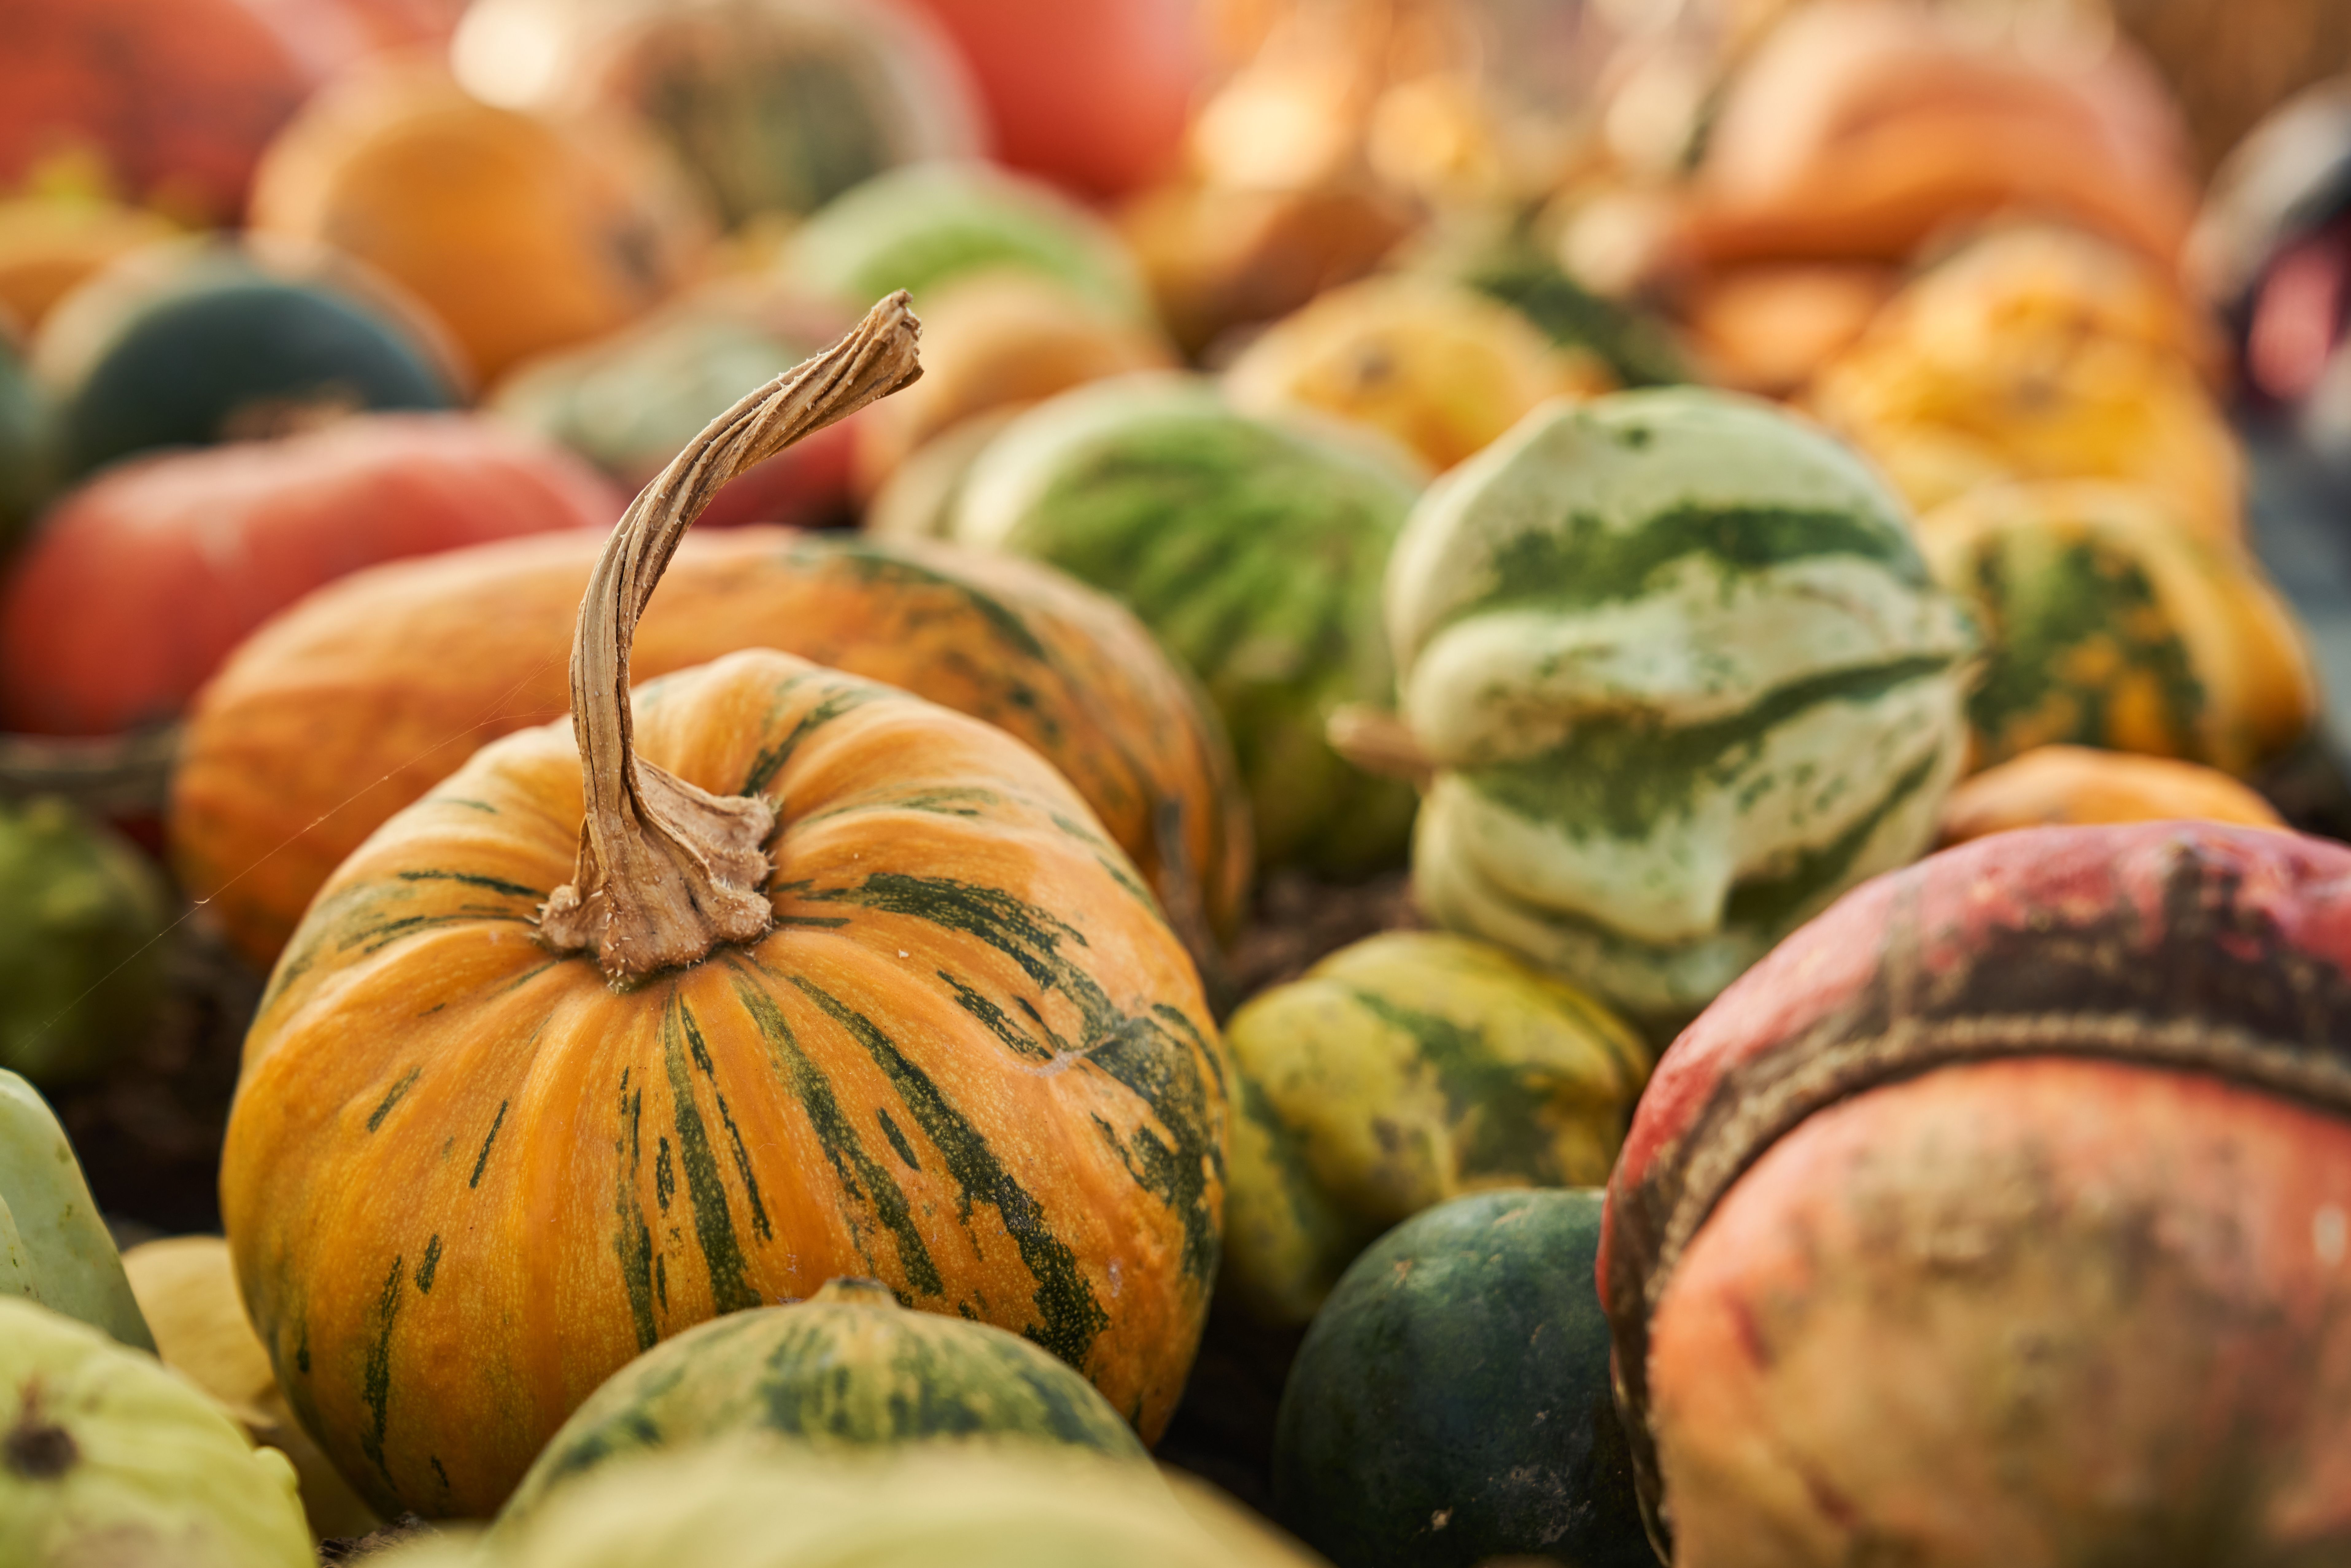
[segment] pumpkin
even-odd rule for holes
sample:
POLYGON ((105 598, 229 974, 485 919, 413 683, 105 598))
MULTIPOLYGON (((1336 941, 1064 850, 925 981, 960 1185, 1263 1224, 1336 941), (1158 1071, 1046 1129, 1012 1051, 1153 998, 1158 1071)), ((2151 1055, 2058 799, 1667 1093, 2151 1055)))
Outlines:
POLYGON ((965 486, 985 451, 1026 409, 1026 404, 1013 404, 972 416, 948 427, 906 457, 880 486, 866 506, 861 523, 872 537, 898 540, 943 539, 953 536, 955 516, 965 486))
POLYGON ((249 182, 264 147, 317 85, 319 63, 306 57, 300 45, 245 0, 9 0, 0 7, 0 36, 8 39, 8 92, 0 103, 0 187, 13 186, 61 152, 94 152, 109 179, 135 199, 204 224, 233 222, 243 210, 249 182))
POLYGON ((52 1110, 33 1087, 16 1073, 0 1069, 0 1299, 22 1298, 92 1326, 135 1348, 152 1351, 154 1343, 126 1278, 113 1239, 103 1223, 70 1144, 52 1110))
POLYGON ((249 1448, 242 1433, 202 1393, 164 1370, 152 1357, 130 1351, 88 1326, 29 1302, 0 1297, 0 1560, 38 1568, 83 1563, 171 1563, 191 1568, 308 1568, 316 1560, 297 1500, 293 1472, 282 1454, 249 1448))
MULTIPOLYGON (((745 647, 776 647, 898 687, 995 724, 1036 747, 1068 777, 1137 866, 1205 968, 1245 910, 1251 864, 1249 825, 1227 747, 1197 698, 1144 631, 1114 604, 1040 567, 930 546, 750 528, 686 540, 638 631, 632 666, 645 675, 678 669, 745 647)), ((315 594, 244 644, 198 699, 173 779, 170 836, 183 884, 207 901, 239 949, 269 965, 333 869, 390 816, 422 797, 486 740, 562 715, 568 696, 561 654, 602 541, 569 533, 380 569, 315 594)))
POLYGON ((1646 1074, 1650 1053, 1626 1025, 1578 991, 1479 941, 1440 933, 1398 931, 1355 943, 1320 961, 1301 978, 1258 994, 1228 1020, 1227 1041, 1237 1076, 1238 1110, 1228 1171, 1225 1268, 1218 1287, 1260 1323, 1301 1325, 1313 1317, 1343 1272, 1374 1238, 1412 1216, 1482 1187, 1596 1186, 1613 1164, 1626 1113, 1646 1074))
POLYGON ((1674 384, 1693 379, 1679 345, 1662 322, 1631 306, 1594 292, 1571 276, 1532 235, 1513 232, 1498 238, 1473 226, 1461 235, 1440 232, 1416 268, 1464 284, 1506 305, 1532 322, 1563 349, 1597 355, 1618 382, 1630 387, 1674 384))
POLYGON ((45 400, 6 339, 0 337, 0 542, 12 542, 39 507, 51 486, 48 416, 45 400))
POLYGON ((1391 675, 1376 618, 1380 572, 1416 489, 1417 476, 1389 450, 1352 441, 1346 429, 1255 419, 1228 408, 1205 382, 1144 375, 1083 386, 1030 409, 987 446, 966 481, 953 520, 954 538, 968 545, 1040 559, 1121 598, 1204 683, 1229 728, 1249 796, 1262 863, 1299 862, 1339 873, 1375 869, 1400 857, 1413 805, 1406 789, 1362 773, 1330 749, 1322 734, 1328 712, 1343 702, 1384 696, 1391 675))
MULTIPOLYGON (((526 361, 501 382, 487 405, 500 418, 573 449, 632 491, 650 480, 688 440, 750 388, 789 368, 837 333, 835 311, 767 287, 726 282, 694 291, 618 333, 526 361)), ((723 527, 756 522, 819 523, 831 520, 847 506, 852 426, 835 426, 740 478, 713 501, 700 526, 723 527)))
POLYGON ((2179 760, 2065 745, 2039 746, 1962 781, 1945 800, 1938 839, 1946 847, 1996 833, 2041 825, 2116 823, 2175 820, 2198 820, 2255 827, 2284 827, 2276 810, 2252 789, 2217 769, 2179 760))
POLYGON ((0 806, 0 1063, 41 1085, 60 1085, 101 1071, 152 1028, 163 988, 162 948, 173 901, 151 862, 111 831, 82 818, 61 799, 47 797, 0 806))
POLYGON ((1674 1044, 1641 1104, 1611 1186, 1599 1272, 1643 1494, 1678 1564, 1842 1564, 1864 1553, 1923 1564, 2155 1560, 2193 1541, 2252 1562, 2335 1562, 2351 1547, 2351 1486, 2346 1475, 2344 1206, 2351 1201, 2351 1138, 2344 1091, 2350 850, 2278 831, 2168 822, 2007 832, 1959 847, 1860 889, 1759 965, 1674 1044))
POLYGON ((1904 260, 1939 231, 2000 213, 2031 211, 2105 234, 2161 263, 2173 259, 2186 237, 2195 202, 2182 126, 2160 82, 2129 47, 2086 34, 2039 52, 1928 7, 1847 3, 1803 5, 1769 34, 1720 95, 1694 183, 1697 201, 1684 245, 1705 266, 1767 259, 1904 260))
POLYGON ((2241 533, 2243 458, 2200 373, 2208 340, 2173 284, 2129 255, 2074 234, 2033 229, 2007 232, 1963 250, 1898 295, 1851 350, 1827 364, 1807 394, 1808 404, 1883 467, 1914 507, 1926 511, 1997 480, 2104 478, 2137 484, 2162 495, 2202 533, 2233 538, 2241 533))
POLYGON ((919 161, 974 156, 985 141, 970 84, 951 45, 897 5, 868 0, 692 0, 691 4, 627 8, 580 49, 581 92, 597 102, 643 118, 698 176, 718 214, 730 227, 766 214, 806 215, 883 171, 919 161))
POLYGON ((950 429, 990 413, 1025 405, 1090 382, 1128 373, 1173 368, 1173 351, 1159 333, 1050 277, 1015 269, 998 269, 947 283, 925 301, 925 376, 914 388, 877 406, 857 423, 857 474, 862 489, 874 494, 915 452, 950 429))
POLYGON ((1970 602, 1990 641, 1989 666, 1968 703, 1977 766, 1997 763, 2039 745, 2070 742, 2198 761, 2242 776, 2281 755, 2309 730, 2319 706, 2317 682, 2296 623, 2250 559, 2232 548, 2210 544, 2172 522, 2168 507, 2063 485, 1985 490, 1933 514, 1921 524, 1921 540, 1938 578, 1970 602))
POLYGON ((1363 423, 1397 438, 1436 470, 1447 469, 1488 445, 1548 397, 1611 391, 1614 378, 1596 361, 1555 350, 1531 323, 1510 308, 1468 288, 1427 278, 1395 275, 1332 289, 1259 335, 1228 367, 1225 384, 1235 407, 1262 415, 1301 406, 1363 423))
POLYGON ((48 735, 102 735, 173 717, 245 635, 309 590, 364 565, 514 535, 605 526, 619 509, 618 497, 584 464, 471 415, 377 416, 351 419, 301 436, 145 458, 111 470, 57 503, 0 591, 0 714, 12 729, 48 735))
POLYGON ((1434 486, 1418 506, 1388 568, 1388 626, 1399 665, 1400 714, 1436 771, 1415 836, 1414 888, 1432 920, 1517 951, 1655 1028, 1686 1020, 1741 970, 1846 887, 1922 852, 1966 750, 1962 701, 1975 640, 1964 612, 1928 577, 1898 503, 1862 463, 1818 431, 1759 403, 1719 392, 1667 389, 1547 407, 1434 486))
POLYGON ((919 373, 904 295, 882 302, 844 342, 738 403, 633 504, 597 566, 573 651, 574 719, 497 740, 370 839, 324 886, 277 967, 249 1035, 223 1155, 223 1209, 245 1299, 303 1424, 380 1511, 477 1516, 499 1505, 564 1419, 618 1367, 669 1334, 850 1272, 877 1278, 915 1305, 1018 1331, 1083 1373, 1147 1440, 1167 1421, 1200 1332, 1217 1250, 1225 1133, 1221 1051, 1190 960, 1130 866, 1059 772, 1002 731, 903 693, 766 649, 737 653, 628 694, 632 624, 699 501, 742 468, 919 373))
POLYGON ((508 1535, 544 1510, 549 1496, 634 1455, 710 1444, 736 1433, 768 1434, 845 1451, 931 1441, 1042 1443, 1143 1460, 1148 1458, 1130 1426, 1083 1378, 1036 1345, 1003 1331, 951 1316, 906 1311, 887 1287, 871 1280, 836 1279, 804 1301, 731 1313, 655 1345, 606 1381, 557 1433, 500 1514, 499 1531, 508 1535))
POLYGON ((82 282, 129 253, 172 237, 172 224, 154 212, 110 201, 98 194, 70 190, 51 192, 37 187, 32 193, 0 201, 0 313, 10 315, 28 332, 37 329, 47 311, 82 282))
POLYGON ((455 400, 453 383, 400 328, 355 299, 324 287, 256 275, 227 277, 180 289, 121 319, 107 346, 73 379, 57 386, 59 465, 67 477, 83 476, 120 459, 157 449, 266 438, 309 428, 362 411, 446 410, 455 400))
POLYGON ((824 294, 846 301, 904 287, 928 303, 931 293, 952 279, 993 268, 1018 268, 1058 280, 1109 311, 1142 320, 1148 311, 1136 266, 1107 224, 1050 188, 986 163, 951 161, 906 166, 872 178, 826 205, 792 235, 779 264, 788 277, 824 294))
POLYGON ((1321 1568, 1312 1558, 1219 1495, 1181 1475, 1094 1457, 1033 1450, 925 1452, 878 1460, 809 1452, 804 1446, 737 1439, 730 1444, 637 1460, 559 1497, 517 1540, 501 1530, 474 1551, 465 1542, 433 1542, 383 1558, 384 1568, 642 1568, 652 1563, 689 1562, 713 1568, 918 1568, 943 1562, 984 1568, 1321 1568))
POLYGON ((365 1535, 381 1522, 352 1492, 297 1421, 277 1384, 266 1352, 253 1332, 238 1293, 226 1242, 216 1236, 180 1236, 141 1243, 123 1254, 122 1264, 164 1364, 186 1377, 215 1400, 254 1444, 277 1449, 292 1464, 311 1533, 326 1539, 365 1535))
POLYGON ((1397 1225, 1351 1265, 1310 1328, 1281 1397, 1274 1458, 1275 1513, 1302 1539, 1349 1568, 1464 1568, 1510 1555, 1566 1560, 1585 1568, 1656 1568, 1633 1487, 1629 1452, 1611 1394, 1609 1327, 1592 1286, 1603 1205, 1596 1190, 1487 1192, 1456 1198, 1397 1225))
POLYGON ((1102 6, 1089 0, 912 0, 948 31, 977 78, 1000 160, 1092 197, 1121 196, 1173 170, 1206 63, 1196 5, 1178 0, 1102 6))
POLYGON ((421 298, 449 327, 478 381, 487 382, 524 358, 601 335, 642 315, 692 275, 708 242, 708 223, 683 178, 637 127, 611 119, 559 122, 472 99, 435 66, 396 58, 353 70, 315 98, 273 144, 256 177, 250 222, 259 231, 327 244, 370 264, 421 298))

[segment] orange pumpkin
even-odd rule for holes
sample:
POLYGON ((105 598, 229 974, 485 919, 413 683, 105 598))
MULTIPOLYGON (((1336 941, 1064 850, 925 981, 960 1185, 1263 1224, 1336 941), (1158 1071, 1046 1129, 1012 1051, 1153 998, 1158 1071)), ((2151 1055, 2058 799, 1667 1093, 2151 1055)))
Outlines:
MULTIPOLYGON (((1073 782, 1207 966, 1244 910, 1254 851, 1229 750, 1202 701, 1140 624, 1116 603, 1038 564, 929 545, 753 527, 687 538, 637 632, 633 667, 643 675, 679 670, 742 648, 773 646, 898 687, 999 726, 1037 748, 1073 782)), ((317 890, 376 827, 428 791, 485 741, 560 716, 569 700, 561 655, 601 541, 574 534, 496 545, 365 572, 315 595, 246 642, 202 695, 190 719, 173 786, 170 832, 183 884, 209 904, 242 951, 264 965, 275 960, 317 890)))
POLYGON ((2278 813, 2255 790, 2217 769, 2185 761, 2067 745, 2039 747, 1962 781, 1947 798, 1939 819, 1939 844, 1946 847, 2003 831, 2046 825, 2091 825, 2157 821, 2196 820, 2256 827, 2283 828, 2278 813))
POLYGON ((316 97, 271 148, 256 177, 251 216, 255 228, 326 243, 371 264, 431 306, 457 338, 484 384, 521 359, 613 330, 652 308, 696 267, 710 238, 707 219, 667 157, 632 123, 606 119, 557 122, 469 98, 437 65, 392 58, 356 71, 316 97))
POLYGON ((322 60, 251 0, 0 0, 0 60, 5 60, 5 88, 0 89, 0 189, 9 188, 59 154, 95 155, 108 178, 133 197, 193 222, 220 223, 237 217, 262 150, 316 86, 322 60))
POLYGON ((289 1399, 337 1463, 380 1507, 452 1516, 495 1509, 559 1423, 602 1379, 654 1342, 722 1312, 810 1293, 833 1275, 876 1276, 912 1304, 1021 1332, 1084 1373, 1148 1439, 1167 1422, 1197 1342, 1217 1249, 1226 1108, 1219 1046, 1186 953, 1073 790, 1044 760, 998 730, 896 691, 766 650, 732 655, 627 696, 631 631, 694 510, 734 472, 919 373, 903 293, 838 347, 737 405, 637 499, 598 566, 572 653, 573 719, 500 740, 371 840, 324 889, 277 971, 248 1039, 222 1167, 224 1211, 244 1295, 289 1399))

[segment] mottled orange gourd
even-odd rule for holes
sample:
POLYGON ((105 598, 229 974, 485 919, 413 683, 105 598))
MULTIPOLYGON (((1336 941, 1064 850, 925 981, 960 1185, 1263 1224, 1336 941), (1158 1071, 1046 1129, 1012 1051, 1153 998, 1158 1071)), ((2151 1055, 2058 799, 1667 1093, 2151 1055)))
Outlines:
POLYGON ((745 652, 642 687, 627 709, 628 632, 695 503, 737 465, 897 384, 912 363, 914 326, 897 295, 839 347, 738 405, 639 498, 598 570, 573 666, 577 720, 505 737, 382 829, 327 884, 278 967, 248 1040, 223 1169, 223 1207, 245 1296, 290 1400, 338 1464, 378 1506, 449 1517, 494 1511, 570 1409, 641 1349, 717 1313, 810 1293, 833 1275, 874 1276, 914 1308, 963 1314, 1026 1334, 1082 1372, 1150 1439, 1166 1424, 1197 1343, 1217 1249, 1226 1109, 1221 1051, 1186 952, 1071 787, 1036 754, 995 728, 889 688, 770 651, 745 652))

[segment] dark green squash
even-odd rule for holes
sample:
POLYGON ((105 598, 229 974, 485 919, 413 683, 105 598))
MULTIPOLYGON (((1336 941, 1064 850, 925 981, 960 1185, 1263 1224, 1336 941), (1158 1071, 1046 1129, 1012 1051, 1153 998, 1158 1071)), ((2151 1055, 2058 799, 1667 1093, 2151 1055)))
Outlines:
POLYGON ((132 844, 54 796, 0 806, 0 1066, 47 1088, 88 1077, 104 1069, 151 1029, 164 993, 163 943, 172 917, 171 898, 157 870, 132 844))
POLYGON ((728 1314, 664 1342, 616 1373, 557 1431, 501 1513, 501 1529, 509 1531, 569 1481, 612 1460, 649 1450, 703 1446, 737 1433, 773 1434, 829 1448, 877 1448, 945 1438, 1040 1443, 1142 1461, 1147 1454, 1130 1426, 1082 1376, 1025 1338, 956 1316, 907 1311, 879 1281, 835 1278, 806 1301, 728 1314))
POLYGON ((0 337, 0 542, 12 541, 26 525, 43 499, 48 485, 44 402, 20 360, 5 337, 0 337))
POLYGON ((1610 1332, 1593 1282, 1604 1199, 1599 1191, 1551 1189, 1479 1193, 1424 1212, 1391 1231, 1349 1268, 1309 1332, 1288 1381, 1277 1424, 1274 1479, 1276 1518, 1341 1568, 1466 1568, 1493 1557, 1529 1555, 1589 1568, 1654 1568, 1610 1385, 1610 1332))

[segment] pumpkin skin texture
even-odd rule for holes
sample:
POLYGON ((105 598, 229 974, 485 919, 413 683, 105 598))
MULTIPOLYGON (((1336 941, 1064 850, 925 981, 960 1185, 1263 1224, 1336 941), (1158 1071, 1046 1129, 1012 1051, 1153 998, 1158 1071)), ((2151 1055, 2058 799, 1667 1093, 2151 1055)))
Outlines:
POLYGON ((317 63, 305 57, 298 43, 243 0, 195 0, 158 5, 147 0, 10 0, 0 7, 0 35, 8 40, 9 89, 0 106, 0 187, 16 187, 42 162, 74 148, 97 152, 110 175, 134 197, 199 224, 233 223, 244 208, 246 190, 261 152, 317 84, 317 63))
POLYGON ((294 1472, 281 1454, 250 1448, 242 1434, 208 1397, 146 1355, 126 1349, 88 1326, 28 1302, 0 1298, 0 1560, 38 1568, 82 1563, 174 1563, 189 1568, 308 1568, 317 1561, 295 1492, 294 1472))
MULTIPOLYGON (((1248 810, 1215 720, 1143 628, 1113 603, 1044 569, 940 547, 744 528, 687 537, 639 626, 632 667, 650 677, 747 647, 776 646, 917 694, 1002 727, 1037 748, 1075 784, 1205 963, 1245 910, 1252 862, 1248 810)), ((192 716, 173 786, 170 831, 183 883, 214 907, 239 949, 269 965, 335 867, 388 817, 423 795, 485 741, 560 716, 569 705, 562 658, 601 539, 581 534, 518 541, 374 570, 318 593, 252 637, 205 691, 192 716)))
POLYGON ((1134 376, 1091 384, 1040 404, 1020 416, 980 455, 957 500, 952 536, 966 545, 1042 559, 1121 599, 1205 685, 1228 727, 1249 794, 1261 863, 1301 863, 1339 875, 1375 869, 1399 859, 1414 804, 1405 786, 1362 773, 1329 747, 1322 732, 1330 711, 1345 702, 1383 700, 1392 676, 1376 615, 1380 573, 1420 477, 1384 443, 1356 444, 1347 426, 1256 420, 1229 409, 1208 385, 1174 376, 1134 376))
POLYGON ((1237 1077, 1237 1116, 1228 1174, 1225 1266, 1217 1289, 1269 1327, 1305 1324, 1359 1252, 1389 1227, 1466 1193, 1487 1187, 1591 1186, 1605 1180, 1650 1055, 1633 1030, 1592 999, 1486 944, 1442 933, 1405 932, 1373 937, 1332 954, 1298 980, 1259 994, 1229 1019, 1226 1039, 1237 1077))
POLYGON ((1859 890, 1758 966, 1687 1032, 1660 1064, 1613 1181, 1600 1274, 1637 1466, 1680 1564, 1832 1564, 1864 1554, 1940 1565, 2161 1560, 2182 1550, 2251 1563, 2332 1563, 2351 1548, 2343 1394, 2351 1378, 2342 1258, 2351 1197, 2351 1101, 2342 1047, 2351 995, 2350 851, 2298 834, 2168 821, 2007 832, 1959 847, 1859 890))
POLYGON ((82 817, 64 799, 46 797, 0 805, 0 1064, 44 1085, 60 1085, 99 1072, 144 1035, 153 1021, 165 988, 163 940, 172 923, 173 899, 150 859, 113 831, 82 817))
POLYGON ((376 834, 329 881, 279 964, 249 1037, 223 1164, 223 1207, 246 1297, 291 1401, 341 1469, 381 1511, 481 1515, 497 1507, 562 1420, 611 1373, 660 1339, 716 1314, 793 1296, 844 1272, 877 1277, 914 1304, 1023 1333, 1085 1374, 1148 1440, 1166 1423, 1198 1338, 1217 1255, 1226 1133, 1221 1051, 1188 957, 1081 800, 1043 759, 987 725, 788 655, 754 650, 639 689, 637 753, 704 789, 773 799, 784 827, 771 847, 772 934, 616 994, 589 957, 554 957, 533 938, 534 911, 571 873, 582 822, 580 763, 567 723, 501 739, 376 834))
POLYGON ((52 1111, 34 1088, 16 1073, 0 1070, 0 1305, 8 1298, 20 1298, 90 1325, 131 1348, 152 1352, 155 1344, 68 1140, 52 1111))
POLYGON ((1597 1190, 1489 1192, 1461 1197, 1416 1216, 1380 1239, 1346 1272, 1308 1333, 1283 1392, 1275 1446, 1275 1514, 1306 1542, 1349 1568, 1463 1568, 1513 1553, 1562 1559, 1584 1568, 1656 1568, 1633 1487, 1630 1458, 1610 1388, 1608 1324, 1591 1285, 1604 1207, 1597 1190))
POLYGON ((472 99, 436 68, 402 60, 358 69, 316 97, 273 145, 256 178, 250 221, 256 230, 327 244, 370 264, 411 291, 443 319, 466 355, 476 381, 486 384, 524 358, 597 337, 639 317, 693 274, 709 243, 709 223, 683 177, 635 126, 612 120, 556 122, 472 99))
POLYGON ((498 1531, 476 1552, 439 1542, 384 1559, 387 1568, 634 1568, 653 1563, 692 1563, 703 1568, 923 1568, 946 1561, 971 1568, 1321 1568, 1318 1561, 1210 1489, 1177 1474, 1089 1456, 1023 1450, 920 1452, 879 1460, 809 1452, 803 1445, 740 1440, 716 1448, 641 1458, 562 1497, 517 1542, 498 1531))
POLYGON ((257 277, 223 280, 176 293, 124 321, 111 345, 75 386, 62 390, 58 437, 60 465, 67 477, 80 477, 126 457, 152 450, 276 436, 364 411, 440 411, 456 402, 454 387, 394 324, 322 287, 257 277))
POLYGON ((612 1463, 639 1454, 706 1445, 738 1432, 777 1436, 823 1448, 853 1450, 935 1441, 1047 1444, 1147 1462, 1148 1455, 1129 1426, 1082 1377, 1025 1339, 957 1317, 907 1311, 876 1281, 834 1280, 806 1301, 732 1313, 661 1343, 606 1381, 556 1434, 498 1517, 501 1535, 511 1534, 544 1508, 549 1497, 612 1463))
POLYGON ((2068 742, 2198 761, 2244 777, 2306 735, 2319 710, 2317 680, 2294 617, 2247 556, 2172 526, 2165 509, 2105 505, 2101 492, 2061 485, 1985 491, 1936 512, 1921 524, 1921 542, 1938 579, 1971 605, 1991 647, 1984 676, 1969 699, 1975 765, 1994 764, 2039 745, 2068 742))
POLYGON ((1388 624, 1400 667, 1400 713, 1437 771, 1416 831, 1414 887, 1435 923, 1506 946, 1666 1034, 1844 888, 1920 853, 1966 750, 1962 697, 1976 639, 1963 612, 1928 575, 1898 503, 1861 463, 1822 434, 1760 403, 1715 392, 1670 389, 1547 407, 1431 488, 1388 564, 1388 624))
POLYGON ((2255 827, 2284 828, 2277 811, 2251 788, 2215 769, 2190 763, 2074 746, 2056 745, 2037 747, 1962 781, 1946 800, 1938 831, 1940 846, 1948 847, 1997 832, 2034 826, 2105 824, 2168 820, 2198 820, 2255 827))
POLYGON ((55 507, 0 593, 0 718, 19 732, 100 736, 176 716, 226 655, 256 627, 312 589, 368 564, 528 533, 609 528, 622 500, 593 471, 560 452, 465 414, 357 417, 305 435, 141 459, 103 475, 55 507))

